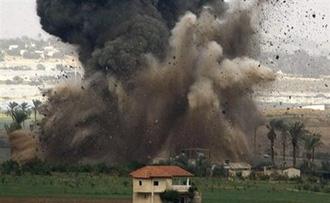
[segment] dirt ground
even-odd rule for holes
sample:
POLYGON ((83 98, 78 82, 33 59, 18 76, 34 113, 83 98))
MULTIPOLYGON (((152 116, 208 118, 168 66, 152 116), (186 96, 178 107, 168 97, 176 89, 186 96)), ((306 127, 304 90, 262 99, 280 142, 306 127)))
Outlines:
POLYGON ((61 199, 55 198, 0 198, 0 202, 3 203, 47 203, 131 203, 131 200, 127 199, 112 199, 114 200, 108 199, 100 199, 96 200, 90 199, 73 199, 69 198, 65 199, 66 198, 61 199))

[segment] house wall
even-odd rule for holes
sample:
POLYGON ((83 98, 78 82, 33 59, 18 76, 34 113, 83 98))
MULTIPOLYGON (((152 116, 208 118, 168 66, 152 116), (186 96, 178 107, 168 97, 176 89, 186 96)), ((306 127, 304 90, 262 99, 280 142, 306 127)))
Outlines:
POLYGON ((166 189, 170 189, 172 185, 172 179, 156 178, 154 179, 133 179, 133 192, 152 193, 152 192, 156 193, 160 193, 165 191, 166 189), (154 181, 158 181, 159 185, 158 186, 154 186, 154 181), (139 185, 139 181, 142 181, 142 185, 139 185))
POLYGON ((300 170, 296 169, 288 169, 283 171, 283 175, 287 176, 289 178, 293 178, 302 176, 301 175, 301 174, 300 170))
POLYGON ((152 194, 150 193, 133 193, 133 203, 162 203, 159 193, 158 195, 157 193, 152 196, 152 194), (152 200, 153 198, 153 202, 152 200))
POLYGON ((160 192, 161 193, 172 187, 172 179, 158 178, 154 178, 156 179, 133 179, 133 203, 162 203, 160 196, 160 192), (154 186, 154 181, 158 181, 158 186, 154 186), (139 181, 142 181, 142 185, 139 184, 139 181))

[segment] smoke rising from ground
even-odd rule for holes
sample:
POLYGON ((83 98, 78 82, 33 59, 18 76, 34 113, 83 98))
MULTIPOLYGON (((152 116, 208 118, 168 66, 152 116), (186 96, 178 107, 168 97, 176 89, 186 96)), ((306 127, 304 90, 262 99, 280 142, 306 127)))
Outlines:
POLYGON ((255 85, 274 80, 274 75, 272 71, 258 62, 248 58, 256 47, 252 47, 254 31, 252 25, 254 4, 245 8, 228 9, 228 5, 221 1, 132 0, 107 0, 97 1, 77 0, 73 1, 57 0, 38 0, 38 12, 44 29, 50 33, 60 37, 63 41, 78 45, 81 61, 85 64, 86 72, 84 81, 61 85, 48 92, 49 101, 42 111, 46 116, 42 125, 41 145, 47 159, 54 161, 120 162, 133 161, 148 161, 160 154, 167 155, 185 148, 196 147, 209 148, 215 160, 231 159, 235 160, 246 159, 248 154, 248 139, 254 129, 262 120, 250 95, 255 85))

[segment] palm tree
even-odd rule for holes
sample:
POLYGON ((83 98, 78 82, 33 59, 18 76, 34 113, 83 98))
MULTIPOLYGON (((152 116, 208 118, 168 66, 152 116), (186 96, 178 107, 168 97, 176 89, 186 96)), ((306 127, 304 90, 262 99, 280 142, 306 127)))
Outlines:
POLYGON ((24 127, 25 125, 25 120, 27 120, 31 114, 31 112, 29 104, 27 102, 23 102, 22 104, 21 102, 20 108, 21 112, 19 113, 23 115, 22 116, 22 118, 26 118, 22 121, 24 127), (23 116, 24 115, 25 113, 25 116, 23 116))
POLYGON ((276 136, 275 130, 271 124, 269 125, 267 125, 267 127, 269 130, 268 134, 267 135, 267 136, 270 141, 271 157, 272 165, 275 166, 275 155, 274 146, 277 135, 276 136))
POLYGON ((314 145, 312 149, 312 162, 314 162, 315 156, 315 149, 321 145, 322 144, 321 137, 322 139, 322 135, 318 133, 313 133, 314 142, 313 145, 314 145))
POLYGON ((13 120, 14 122, 13 114, 14 110, 18 107, 18 103, 14 102, 10 102, 8 105, 7 111, 6 114, 10 116, 11 116, 11 117, 13 120))
POLYGON ((33 108, 34 114, 35 126, 37 122, 37 111, 39 107, 42 103, 40 100, 34 100, 32 101, 33 103, 33 108))
POLYGON ((298 121, 296 122, 295 122, 289 126, 289 133, 291 137, 291 142, 293 149, 293 167, 296 167, 296 153, 299 141, 304 135, 306 131, 305 131, 303 122, 298 121))
POLYGON ((20 125, 23 123, 24 123, 25 120, 28 119, 29 116, 28 115, 26 112, 20 109, 16 109, 13 113, 14 121, 15 122, 20 125))
POLYGON ((15 102, 10 102, 8 105, 8 107, 7 114, 10 115, 13 121, 14 122, 10 125, 8 126, 7 124, 6 128, 8 132, 11 132, 15 130, 23 128, 22 127, 22 122, 24 125, 25 120, 29 118, 30 111, 29 111, 27 103, 22 103, 21 105, 17 105, 19 104, 15 102))
POLYGON ((22 111, 27 112, 29 111, 29 104, 27 102, 23 102, 23 104, 22 102, 20 106, 22 110, 22 111))
POLYGON ((282 151, 283 163, 287 162, 286 161, 286 152, 287 140, 289 132, 289 122, 287 120, 283 119, 274 119, 271 121, 271 125, 273 125, 275 129, 275 130, 280 131, 282 144, 282 151))
POLYGON ((306 156, 308 163, 309 166, 312 164, 310 163, 314 161, 315 153, 315 148, 319 146, 321 143, 321 135, 317 133, 305 133, 307 134, 303 137, 305 149, 306 151, 306 156))

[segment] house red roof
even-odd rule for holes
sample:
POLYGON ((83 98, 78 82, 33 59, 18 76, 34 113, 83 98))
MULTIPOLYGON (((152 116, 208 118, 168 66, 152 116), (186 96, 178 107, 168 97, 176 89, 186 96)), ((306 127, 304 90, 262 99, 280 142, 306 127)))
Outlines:
POLYGON ((189 177, 193 176, 193 174, 177 166, 146 166, 130 173, 130 177, 131 176, 134 178, 140 178, 144 179, 155 178, 163 178, 182 177, 189 177))

